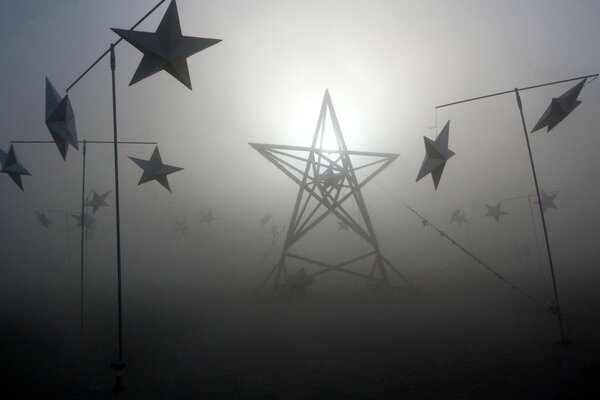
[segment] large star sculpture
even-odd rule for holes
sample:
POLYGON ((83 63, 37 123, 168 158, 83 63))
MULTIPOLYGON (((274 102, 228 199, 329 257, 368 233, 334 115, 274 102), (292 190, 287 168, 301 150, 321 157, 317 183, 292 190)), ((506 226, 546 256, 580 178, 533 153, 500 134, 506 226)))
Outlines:
POLYGON ((450 121, 448 121, 440 133, 434 141, 426 137, 424 139, 426 154, 416 179, 418 181, 428 174, 431 174, 435 189, 437 189, 440 180, 447 160, 451 158, 455 153, 448 149, 449 135, 449 127, 450 121))
POLYGON ((320 270, 306 273, 307 277, 333 271, 340 272, 366 279, 373 284, 377 283, 388 282, 388 267, 399 275, 406 281, 396 268, 381 254, 373 226, 364 201, 361 189, 379 173, 392 163, 398 156, 398 154, 351 151, 347 149, 328 90, 324 95, 320 113, 311 147, 249 143, 252 147, 278 168, 299 186, 298 194, 283 246, 282 255, 277 263, 263 281, 261 287, 272 278, 273 290, 285 287, 290 283, 290 277, 304 275, 296 264, 302 262, 320 270), (338 264, 331 264, 295 252, 293 246, 328 216, 332 216, 347 226, 370 245, 369 250, 360 256, 351 258, 338 264), (354 263, 369 260, 371 270, 365 273, 357 272, 354 263), (353 216, 355 208, 361 214, 353 216), (326 125, 331 125, 332 129, 326 129, 326 125))
MULTIPOLYGON (((558 194, 558 192, 551 194, 549 194, 542 190, 541 196, 541 200, 542 210, 545 213, 548 208, 558 209, 558 208, 554 202, 556 197, 558 194)), ((536 204, 539 204, 538 201, 535 201, 536 204)))
POLYGON ((46 100, 45 123, 63 159, 66 160, 67 151, 69 145, 78 150, 79 148, 74 113, 68 95, 65 95, 62 99, 48 78, 46 78, 46 100))
POLYGON ((498 205, 492 206, 486 204, 486 206, 488 210, 485 216, 492 217, 494 218, 496 222, 499 222, 499 218, 503 215, 507 215, 508 213, 502 210, 501 209, 501 203, 496 204, 498 205))
POLYGON ((176 220, 176 231, 180 232, 183 236, 189 229, 189 228, 185 221, 185 220, 180 221, 176 220))
POLYGON ((83 226, 86 230, 90 231, 94 231, 96 228, 96 220, 88 214, 84 213, 82 218, 81 214, 72 214, 72 217, 76 220, 77 224, 76 226, 79 227, 83 226))
POLYGON ((11 145, 7 153, 0 149, 0 161, 1 167, 0 172, 6 174, 18 185, 21 190, 24 190, 22 181, 21 176, 25 175, 30 176, 31 174, 18 162, 15 151, 13 145, 11 145))
POLYGON ((209 209, 209 211, 205 212, 199 211, 201 217, 200 222, 201 223, 207 223, 209 226, 210 227, 212 226, 212 222, 218 219, 217 217, 214 217, 212 210, 213 209, 209 209))
POLYGON ((182 35, 176 2, 172 0, 167 9, 155 33, 112 28, 112 30, 143 53, 143 57, 129 85, 131 85, 163 70, 167 72, 191 90, 192 86, 187 63, 187 58, 200 51, 219 43, 220 39, 190 37, 182 35))
POLYGON ((183 170, 183 168, 173 166, 161 163, 162 161, 159 150, 157 146, 154 150, 149 160, 145 160, 132 157, 128 157, 143 170, 143 174, 138 184, 139 185, 154 180, 158 182, 170 192, 171 192, 170 186, 167 177, 167 175, 183 170))
POLYGON ((570 114, 581 102, 577 99, 587 79, 584 79, 557 98, 553 98, 550 105, 547 108, 531 132, 532 133, 545 127, 547 127, 547 133, 551 130, 570 114))
POLYGON ((52 222, 53 221, 49 220, 44 211, 38 212, 39 211, 35 211, 35 212, 38 222, 46 228, 49 228, 49 226, 52 222))
POLYGON ((105 192, 104 194, 100 195, 94 190, 92 192, 92 199, 86 202, 86 206, 88 206, 92 207, 92 211, 95 215, 95 213, 100 207, 108 207, 108 204, 106 203, 106 199, 110 192, 110 191, 105 192))
POLYGON ((460 227, 463 223, 467 223, 465 210, 461 208, 457 208, 453 213, 450 219, 450 224, 454 223, 452 222, 457 222, 460 227))

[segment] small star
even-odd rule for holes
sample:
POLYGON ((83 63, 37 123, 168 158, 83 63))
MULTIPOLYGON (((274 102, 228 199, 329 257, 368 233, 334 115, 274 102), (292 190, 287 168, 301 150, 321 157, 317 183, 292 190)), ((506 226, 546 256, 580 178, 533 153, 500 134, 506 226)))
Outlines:
POLYGON ((183 170, 183 168, 167 165, 162 163, 161 157, 157 146, 152 154, 150 161, 132 157, 128 157, 133 161, 141 168, 143 169, 143 174, 138 184, 139 185, 154 180, 158 182, 170 192, 171 192, 169 184, 167 179, 167 175, 183 170))
POLYGON ((421 221, 424 227, 425 227, 429 225, 429 221, 425 219, 424 219, 421 221))
POLYGON ((173 0, 169 5, 155 33, 112 28, 112 30, 143 53, 143 57, 129 85, 131 85, 163 70, 167 72, 191 90, 192 86, 186 59, 196 53, 220 42, 220 39, 214 39, 183 36, 181 30, 176 2, 173 0))
POLYGON ((89 231, 94 231, 96 228, 96 220, 88 214, 84 213, 82 218, 81 214, 72 214, 72 216, 77 222, 77 227, 81 227, 82 225, 89 231))
POLYGON ((346 222, 342 221, 337 221, 338 227, 338 231, 345 230, 343 231, 347 231, 349 230, 349 226, 346 222))
POLYGON ((201 217, 200 223, 206 223, 210 226, 208 227, 212 226, 212 222, 218 219, 219 218, 214 217, 212 211, 212 209, 211 208, 208 212, 204 212, 200 211, 201 217))
MULTIPOLYGON (((546 193, 543 189, 541 195, 541 199, 542 211, 545 213, 548 208, 558 209, 554 202, 555 199, 558 194, 558 192, 555 193, 550 195, 546 193)), ((539 204, 538 201, 535 201, 536 204, 539 204)))
POLYGON ((450 121, 448 121, 440 133, 434 141, 424 136, 426 154, 416 180, 418 181, 431 172, 435 190, 437 188, 447 160, 451 158, 455 153, 448 149, 449 133, 449 125, 450 121))
POLYGON ((92 213, 96 212, 98 208, 103 207, 107 207, 108 205, 105 200, 108 195, 111 191, 108 191, 100 196, 94 189, 92 195, 93 196, 92 200, 89 200, 86 204, 86 206, 89 206, 93 207, 92 213))
POLYGON ((499 203, 495 206, 491 206, 486 204, 486 206, 488 209, 487 213, 484 215, 492 217, 498 222, 501 215, 507 215, 508 213, 500 209, 501 205, 501 203, 499 203))
POLYGON ((44 211, 41 212, 35 211, 36 217, 37 215, 38 222, 46 228, 49 228, 49 224, 53 223, 47 217, 44 211))
POLYGON ((0 172, 8 174, 11 179, 18 185, 21 190, 24 190, 21 178, 22 175, 30 176, 31 175, 17 160, 15 151, 13 145, 11 145, 7 154, 0 148, 0 161, 1 167, 0 172))
POLYGON ((452 222, 457 222, 460 227, 463 223, 467 223, 465 211, 461 208, 457 208, 453 213, 450 220, 450 224, 454 223, 452 222))
POLYGON ((179 221, 176 220, 176 227, 175 229, 183 235, 189 230, 189 228, 185 222, 185 220, 179 221))

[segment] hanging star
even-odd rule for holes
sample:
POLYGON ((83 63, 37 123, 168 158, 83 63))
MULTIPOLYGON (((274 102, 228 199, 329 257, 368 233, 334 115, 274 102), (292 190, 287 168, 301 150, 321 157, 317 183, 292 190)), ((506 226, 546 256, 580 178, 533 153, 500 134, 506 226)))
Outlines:
POLYGON ((94 231, 96 228, 96 220, 88 214, 84 213, 82 218, 81 214, 72 214, 72 216, 77 222, 77 227, 81 227, 82 225, 89 231, 94 231))
POLYGON ((7 154, 0 148, 0 161, 1 167, 0 172, 8 174, 11 179, 18 185, 21 190, 24 190, 21 178, 22 175, 32 176, 17 160, 15 151, 13 145, 11 145, 7 154))
POLYGON ((176 2, 173 0, 168 7, 155 33, 111 28, 112 30, 143 53, 143 57, 129 85, 131 85, 148 77, 162 70, 167 72, 191 90, 192 86, 186 59, 196 53, 220 42, 220 39, 199 38, 182 35, 176 2))
POLYGON ((46 125, 63 159, 66 160, 67 151, 69 144, 78 150, 78 143, 77 132, 73 110, 68 95, 61 98, 48 78, 46 78, 46 110, 45 119, 46 125))
POLYGON ((260 220, 260 228, 263 228, 272 218, 272 214, 268 213, 266 213, 260 220))
POLYGON ((209 209, 209 211, 205 212, 200 211, 201 217, 200 223, 207 223, 209 226, 210 227, 212 226, 212 222, 218 219, 219 218, 214 217, 213 214, 212 209, 209 209))
POLYGON ((457 222, 460 227, 463 223, 467 223, 465 210, 461 208, 457 208, 453 213, 450 220, 450 224, 454 223, 452 222, 457 222))
POLYGON ((587 79, 584 79, 557 98, 553 98, 550 104, 531 132, 532 133, 547 126, 547 133, 551 130, 570 114, 581 102, 577 99, 587 79))
POLYGON ((449 125, 450 121, 448 121, 440 133, 434 141, 424 136, 425 147, 426 149, 426 154, 416 180, 418 181, 428 174, 431 173, 435 189, 437 189, 446 161, 452 157, 455 153, 448 149, 449 135, 449 125))
POLYGON ((491 206, 486 204, 486 206, 488 209, 487 214, 486 212, 485 216, 493 217, 498 223, 501 215, 507 215, 508 213, 500 209, 501 205, 501 203, 499 203, 495 206, 491 206))
POLYGON ((143 174, 138 184, 139 185, 154 180, 158 182, 170 192, 171 190, 167 179, 167 175, 183 170, 183 168, 167 165, 162 163, 161 157, 157 146, 153 152, 150 160, 143 160, 138 158, 130 157, 129 158, 136 163, 139 167, 143 169, 143 174))
POLYGON ((86 206, 90 206, 93 207, 92 212, 95 213, 99 207, 108 207, 108 204, 106 202, 106 198, 110 192, 111 191, 108 191, 100 196, 94 189, 92 194, 93 198, 86 203, 86 206))
POLYGON ((349 226, 346 222, 342 221, 337 221, 338 227, 338 232, 342 230, 347 231, 349 230, 349 226))
MULTIPOLYGON (((548 208, 558 209, 558 208, 554 202, 555 199, 558 194, 558 192, 548 195, 543 189, 541 195, 541 199, 542 211, 545 213, 548 208)), ((536 204, 539 204, 539 201, 535 201, 536 204)))
POLYGON ((179 232, 183 235, 189 230, 189 228, 185 222, 185 220, 179 221, 176 220, 176 230, 179 232))
POLYGON ((38 222, 46 228, 49 228, 49 226, 52 222, 47 217, 44 211, 41 212, 35 211, 35 213, 37 217, 38 222))

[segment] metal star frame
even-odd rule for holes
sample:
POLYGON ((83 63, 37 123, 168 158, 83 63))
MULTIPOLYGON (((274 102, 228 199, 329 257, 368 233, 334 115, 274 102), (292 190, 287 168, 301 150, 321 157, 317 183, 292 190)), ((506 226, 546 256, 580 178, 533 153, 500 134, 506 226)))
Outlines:
POLYGON ((249 143, 252 147, 299 185, 299 189, 280 259, 260 285, 259 290, 273 277, 273 290, 292 285, 289 277, 297 273, 288 270, 288 261, 294 259, 323 268, 314 273, 305 273, 308 279, 324 273, 336 271, 366 279, 370 282, 378 282, 388 284, 387 268, 391 269, 404 281, 409 284, 405 277, 382 255, 376 235, 361 192, 362 187, 397 158, 398 154, 349 151, 344 140, 329 93, 326 90, 311 147, 306 147, 249 143), (292 252, 292 247, 329 215, 335 216, 370 245, 370 249, 365 253, 337 264, 330 264, 292 252), (331 121, 337 149, 325 149, 324 144, 326 120, 329 113, 331 121), (369 274, 361 273, 345 268, 349 265, 367 259, 372 260, 369 274), (346 204, 353 202, 360 212, 360 217, 353 217, 347 210, 346 204), (354 165, 357 159, 364 161, 359 165, 354 165))

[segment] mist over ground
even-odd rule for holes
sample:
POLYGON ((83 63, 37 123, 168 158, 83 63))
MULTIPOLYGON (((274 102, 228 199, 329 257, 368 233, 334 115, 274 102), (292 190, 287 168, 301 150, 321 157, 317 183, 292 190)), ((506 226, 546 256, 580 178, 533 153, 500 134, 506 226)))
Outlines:
MULTIPOLYGON (((512 94, 440 109, 434 106, 492 92, 599 73, 599 4, 592 1, 559 2, 401 1, 177 1, 183 34, 224 40, 188 59, 193 92, 163 72, 128 87, 141 56, 125 41, 116 48, 119 139, 158 142, 163 162, 185 169, 169 176, 172 194, 155 182, 138 185, 142 171, 126 157, 150 158, 154 145, 123 145, 119 149, 123 283, 124 392, 113 395, 114 376, 109 366, 116 358, 116 270, 113 150, 109 144, 88 144, 86 190, 109 191, 108 205, 94 214, 98 225, 85 244, 83 333, 80 329, 80 232, 70 214, 80 212, 82 156, 72 148, 64 162, 53 144, 14 144, 19 159, 33 175, 24 177, 24 193, 3 173, 0 177, 0 372, 8 398, 82 399, 123 398, 325 399, 597 398, 600 361, 598 209, 599 81, 590 82, 578 96, 583 103, 551 132, 539 131, 530 136, 540 187, 557 193, 556 206, 545 213, 569 347, 561 346, 557 318, 547 310, 553 294, 539 213, 524 197, 535 193, 518 110, 512 94), (247 143, 310 146, 325 90, 329 90, 348 149, 401 155, 361 190, 382 252, 412 284, 411 289, 391 273, 392 288, 376 288, 351 275, 333 272, 321 275, 304 293, 271 294, 271 284, 257 294, 256 290, 278 260, 299 187, 247 143), (414 183, 424 155, 423 135, 433 139, 450 119, 449 148, 457 154, 448 161, 437 191, 428 176, 414 183), (499 272, 530 299, 492 275, 404 206, 409 205, 449 236, 499 272), (507 214, 497 221, 485 216, 486 206, 500 203, 507 214), (36 221, 34 211, 46 210, 52 223, 47 230, 36 221), (463 208, 468 224, 449 223, 455 209, 463 208), (201 222, 200 213, 211 210, 217 219, 210 225, 201 222), (190 229, 182 236, 175 221, 185 221, 190 229), (274 219, 261 228, 259 221, 268 212, 274 219), (272 224, 284 233, 273 238, 272 224)), ((44 78, 49 77, 61 93, 117 37, 109 28, 130 28, 156 1, 35 1, 4 1, 0 5, 0 46, 3 50, 0 148, 7 151, 11 140, 51 140, 44 123, 44 78)), ((112 140, 110 73, 106 58, 69 92, 81 140, 112 140)), ((369 248, 354 232, 341 230, 331 215, 296 246, 299 252, 334 263, 369 248)), ((530 130, 551 101, 577 83, 570 82, 521 93, 526 122, 530 130)), ((163 5, 137 29, 154 32, 167 6, 163 5)), ((352 270, 369 274, 366 261, 352 270)))

